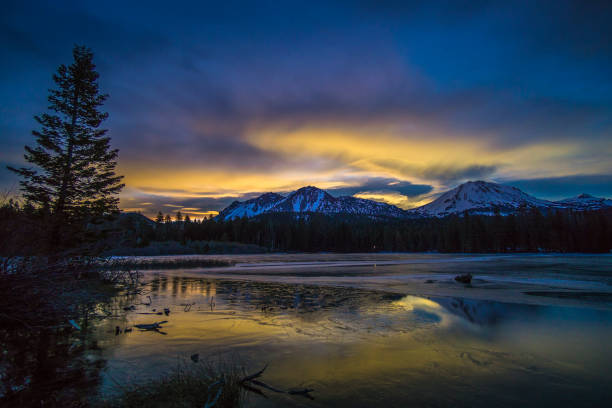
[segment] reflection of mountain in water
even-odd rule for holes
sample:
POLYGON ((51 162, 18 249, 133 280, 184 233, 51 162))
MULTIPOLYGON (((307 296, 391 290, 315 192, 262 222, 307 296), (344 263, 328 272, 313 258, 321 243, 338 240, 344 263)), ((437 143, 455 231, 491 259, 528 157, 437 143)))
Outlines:
POLYGON ((151 290, 155 293, 176 296, 180 293, 183 297, 203 296, 209 299, 215 296, 217 300, 230 306, 248 310, 257 309, 272 311, 292 310, 303 313, 342 308, 355 311, 365 306, 383 304, 402 298, 400 295, 361 289, 341 287, 331 287, 295 284, 249 281, 217 280, 177 277, 168 278, 162 277, 151 281, 151 290))
POLYGON ((184 298, 188 303, 203 296, 205 300, 199 302, 205 304, 213 299, 218 307, 249 312, 258 311, 269 316, 290 313, 300 320, 325 325, 330 313, 340 316, 343 321, 359 326, 370 324, 384 330, 394 330, 401 326, 403 330, 440 323, 446 313, 456 316, 472 324, 483 326, 494 326, 502 322, 537 314, 537 306, 458 298, 437 298, 429 299, 417 296, 406 296, 357 288, 333 287, 267 282, 226 280, 216 280, 180 277, 161 277, 151 282, 151 291, 160 295, 184 298))
POLYGON ((506 320, 515 319, 518 317, 524 318, 530 315, 534 315, 538 313, 538 307, 533 305, 516 304, 482 300, 478 300, 459 298, 438 298, 434 300, 452 314, 466 320, 471 323, 483 326, 494 326, 506 320))

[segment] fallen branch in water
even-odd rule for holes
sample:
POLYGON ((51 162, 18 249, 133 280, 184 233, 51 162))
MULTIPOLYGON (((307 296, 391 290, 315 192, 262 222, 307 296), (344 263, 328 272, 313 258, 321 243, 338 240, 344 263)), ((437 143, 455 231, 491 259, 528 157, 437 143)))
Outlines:
POLYGON ((243 378, 240 382, 243 383, 249 381, 250 381, 261 376, 266 369, 268 365, 267 363, 263 368, 263 369, 251 375, 249 375, 243 378))
POLYGON ((285 393, 285 391, 275 388, 261 381, 257 380, 251 380, 250 382, 255 385, 257 385, 261 387, 277 393, 285 393))
POLYGON ((162 321, 158 322, 155 322, 151 324, 138 324, 133 326, 143 331, 154 331, 163 335, 164 335, 168 334, 159 330, 163 327, 161 325, 165 323, 167 323, 167 321, 162 321))
POLYGON ((167 321, 161 321, 159 322, 155 322, 151 324, 137 324, 133 326, 137 328, 138 328, 142 330, 153 330, 162 328, 161 324, 167 323, 167 321))
POLYGON ((296 389, 291 389, 287 391, 289 393, 287 394, 296 395, 303 395, 311 399, 315 399, 308 393, 315 391, 314 389, 306 388, 298 388, 296 389))
POLYGON ((267 399, 268 397, 259 389, 251 386, 247 383, 240 383, 241 387, 246 390, 262 396, 263 397, 267 399))
POLYGON ((288 390, 282 390, 274 387, 267 384, 257 379, 261 377, 268 366, 267 363, 261 370, 253 374, 248 375, 241 380, 240 383, 246 390, 256 393, 263 396, 266 398, 268 397, 259 389, 253 386, 258 386, 273 392, 278 393, 293 395, 301 395, 306 397, 310 399, 315 399, 309 393, 314 391, 314 389, 308 388, 292 388, 288 390))

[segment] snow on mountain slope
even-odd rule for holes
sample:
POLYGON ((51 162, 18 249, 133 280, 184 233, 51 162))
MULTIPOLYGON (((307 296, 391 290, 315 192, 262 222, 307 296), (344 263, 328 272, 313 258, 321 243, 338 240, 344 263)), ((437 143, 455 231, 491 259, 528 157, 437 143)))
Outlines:
POLYGON ((334 205, 335 198, 323 190, 314 187, 308 186, 299 189, 291 193, 271 209, 271 212, 293 212, 297 213, 306 212, 321 212, 328 213, 334 205))
POLYGON ((612 206, 612 200, 583 194, 577 197, 554 202, 536 198, 514 187, 483 181, 470 181, 444 193, 429 204, 407 211, 389 204, 348 196, 334 197, 325 191, 311 186, 301 188, 284 197, 275 193, 267 193, 259 197, 243 202, 236 201, 219 214, 220 218, 226 220, 244 217, 253 217, 265 213, 278 213, 282 212, 295 213, 349 214, 373 217, 397 218, 416 217, 440 217, 467 212, 474 214, 492 215, 497 211, 504 215, 513 213, 523 208, 556 209, 570 209, 579 211, 594 210, 612 206))
POLYGON ((278 213, 282 212, 299 213, 315 212, 325 214, 345 214, 362 215, 376 217, 401 217, 405 215, 404 211, 397 207, 388 204, 352 197, 334 197, 323 190, 309 186, 296 190, 285 197, 272 193, 267 193, 257 198, 242 202, 237 201, 233 203, 219 214, 220 218, 226 220, 244 217, 253 217, 265 213, 278 213))
POLYGON ((376 201, 358 198, 350 196, 343 196, 337 198, 338 207, 342 209, 340 212, 355 214, 377 216, 399 218, 406 216, 406 212, 398 207, 384 203, 376 201))
POLYGON ((447 215, 468 212, 482 214, 493 214, 495 210, 499 209, 500 213, 505 214, 515 211, 522 207, 536 207, 541 208, 558 207, 555 203, 530 196, 517 188, 483 181, 469 181, 443 194, 431 203, 425 205, 409 211, 422 216, 428 216, 443 217, 447 215))
POLYGON ((250 218, 266 212, 279 202, 285 198, 282 195, 274 193, 266 193, 256 198, 243 202, 235 201, 229 206, 219 213, 218 217, 225 220, 245 217, 250 218))
POLYGON ((595 210, 602 209, 608 207, 612 207, 612 199, 608 199, 599 197, 595 197, 591 195, 587 194, 582 194, 578 196, 557 201, 555 203, 561 206, 574 209, 575 210, 585 211, 586 210, 595 210))

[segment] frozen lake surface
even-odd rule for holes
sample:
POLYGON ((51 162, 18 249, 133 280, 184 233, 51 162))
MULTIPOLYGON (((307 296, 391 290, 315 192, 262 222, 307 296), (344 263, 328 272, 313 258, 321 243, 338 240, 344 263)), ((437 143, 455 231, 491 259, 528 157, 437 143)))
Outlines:
POLYGON ((612 255, 555 255, 321 254, 231 256, 238 264, 229 268, 145 271, 151 304, 145 296, 128 300, 136 308, 121 319, 103 321, 96 331, 107 363, 103 373, 103 393, 113 393, 116 384, 158 377, 196 352, 203 358, 237 359, 255 371, 268 362, 265 381, 279 388, 314 387, 313 399, 270 393, 267 398, 251 394, 248 406, 342 406, 351 407, 392 406, 603 406, 611 398, 612 330, 612 255), (114 327, 167 320, 162 333, 134 331, 115 335, 114 327), (470 286, 453 281, 455 275, 470 272, 475 276, 470 286), (168 316, 149 315, 165 308, 171 309, 168 316))
MULTIPOLYGON (((534 304, 585 305, 589 307, 609 307, 612 303, 612 255, 466 255, 444 254, 272 254, 266 255, 204 256, 190 256, 186 258, 203 258, 230 259, 237 263, 232 267, 173 270, 159 272, 165 276, 186 276, 284 283, 302 283, 365 288, 403 294, 434 296, 454 296, 534 304), (462 285, 455 282, 453 277, 470 272, 475 277, 471 285, 462 285)), ((152 275, 151 271, 146 271, 148 276, 152 275)), ((162 257, 167 259, 176 257, 162 257)))

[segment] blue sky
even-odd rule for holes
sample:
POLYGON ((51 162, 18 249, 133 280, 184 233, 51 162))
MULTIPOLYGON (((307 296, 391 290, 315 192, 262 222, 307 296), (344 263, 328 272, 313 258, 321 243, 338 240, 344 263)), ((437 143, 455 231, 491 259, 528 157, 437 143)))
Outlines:
MULTIPOLYGON (((46 90, 54 85, 50 77, 60 63, 69 63, 75 42, 93 48, 103 90, 111 95, 105 106, 110 115, 105 125, 120 151, 120 171, 127 177, 121 207, 150 213, 183 207, 196 216, 222 208, 231 201, 270 191, 286 191, 313 184, 333 192, 380 199, 407 208, 430 201, 437 193, 467 180, 482 179, 512 184, 543 198, 559 198, 583 192, 612 197, 612 45, 612 7, 609 2, 549 1, 473 1, 205 2, 5 2, 0 19, 0 160, 3 164, 22 165, 23 144, 32 144, 33 117, 46 109, 46 90)), ((16 178, 0 169, 0 188, 15 187, 16 178)))

